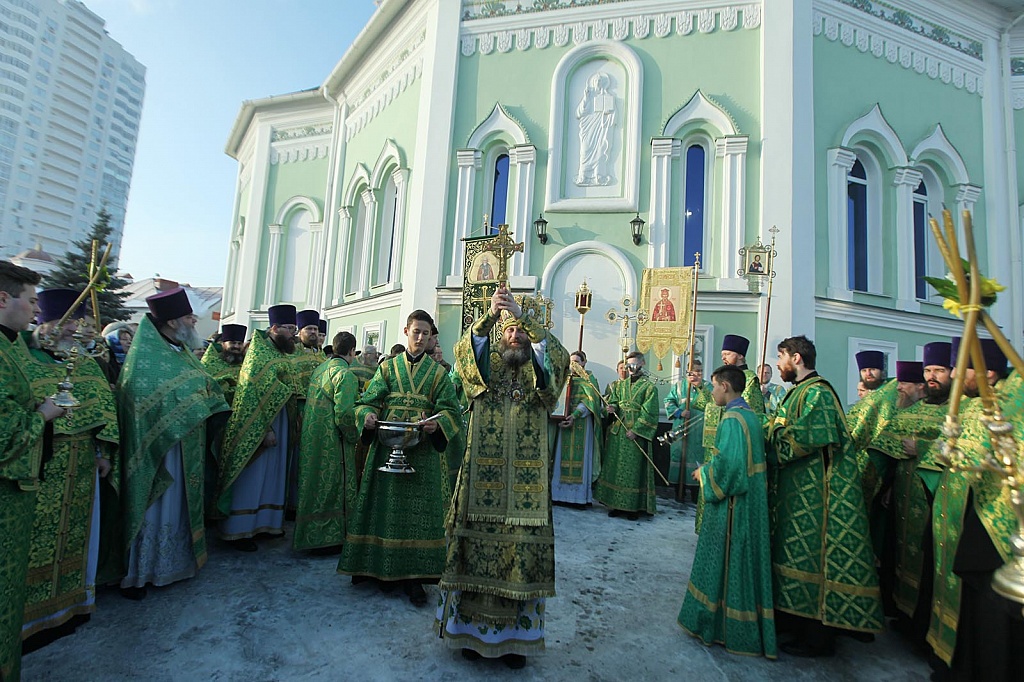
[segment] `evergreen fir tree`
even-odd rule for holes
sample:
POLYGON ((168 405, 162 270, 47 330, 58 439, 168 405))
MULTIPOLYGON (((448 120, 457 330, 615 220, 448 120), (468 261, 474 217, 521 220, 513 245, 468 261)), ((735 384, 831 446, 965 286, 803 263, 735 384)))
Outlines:
MULTIPOLYGON (((110 215, 104 207, 99 212, 90 234, 85 240, 73 242, 73 247, 56 260, 56 267, 43 281, 43 288, 67 288, 81 291, 89 281, 89 269, 93 239, 98 242, 97 261, 101 259, 112 230, 110 223, 110 215)), ((105 267, 107 274, 100 279, 99 283, 102 288, 98 292, 98 302, 100 310, 100 321, 103 326, 114 321, 130 319, 131 312, 122 304, 129 294, 125 289, 129 282, 117 276, 116 260, 110 256, 105 267)), ((87 307, 91 312, 91 303, 87 307)))

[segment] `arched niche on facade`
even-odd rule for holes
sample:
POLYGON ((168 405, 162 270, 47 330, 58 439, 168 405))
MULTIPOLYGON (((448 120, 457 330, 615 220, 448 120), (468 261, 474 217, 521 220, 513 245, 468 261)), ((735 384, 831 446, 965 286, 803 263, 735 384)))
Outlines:
POLYGON ((635 52, 623 43, 599 40, 582 44, 569 51, 557 65, 552 80, 548 178, 545 211, 620 212, 637 210, 643 74, 642 64, 635 52))
POLYGON ((264 305, 269 306, 284 302, 305 304, 323 257, 323 218, 321 205, 314 198, 298 195, 288 199, 276 210, 274 222, 268 226, 269 243, 264 294, 264 305))
POLYGON ((557 253, 548 263, 542 276, 540 292, 553 300, 553 332, 568 350, 576 350, 578 346, 579 328, 579 315, 575 308, 574 296, 581 283, 586 279, 593 293, 592 309, 585 317, 584 349, 588 357, 588 369, 594 371, 602 387, 615 378, 615 366, 619 358, 619 339, 621 324, 609 325, 604 316, 610 308, 621 308, 621 298, 627 295, 636 300, 637 273, 624 253, 615 247, 599 241, 583 241, 568 246, 557 253))

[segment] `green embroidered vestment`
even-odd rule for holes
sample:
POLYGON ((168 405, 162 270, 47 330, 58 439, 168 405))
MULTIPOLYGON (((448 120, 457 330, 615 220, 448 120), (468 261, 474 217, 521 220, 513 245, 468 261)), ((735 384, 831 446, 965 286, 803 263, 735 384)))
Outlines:
POLYGON ((840 402, 831 386, 821 377, 813 375, 796 384, 785 397, 776 415, 770 419, 767 435, 770 476, 769 499, 774 526, 772 530, 773 571, 775 576, 775 609, 821 621, 826 625, 846 629, 873 632, 880 631, 884 620, 859 471, 840 402))
POLYGON ((656 434, 659 421, 659 397, 657 389, 649 380, 641 377, 633 381, 628 379, 612 383, 609 405, 615 407, 618 418, 614 418, 607 432, 602 472, 594 488, 594 498, 611 509, 632 512, 642 511, 652 514, 656 513, 656 497, 653 466, 644 454, 651 455, 651 442, 656 434), (638 437, 631 441, 627 436, 628 429, 638 437))
POLYGON ((222 348, 220 343, 211 343, 207 348, 201 361, 202 364, 220 386, 229 406, 233 404, 234 396, 237 386, 241 368, 241 364, 230 364, 224 361, 220 355, 222 348))
MULTIPOLYGON (((589 485, 598 479, 601 469, 601 422, 604 412, 600 391, 597 381, 592 372, 587 370, 587 378, 576 376, 569 376, 570 390, 567 409, 577 417, 572 426, 564 429, 558 428, 554 435, 561 437, 560 480, 562 484, 577 485, 583 483, 583 475, 586 441, 586 421, 576 409, 582 403, 594 419, 593 438, 594 436, 591 480, 585 482, 589 485)), ((553 444, 558 440, 553 438, 553 444)))
POLYGON ((0 680, 19 680, 21 656, 21 632, 26 594, 26 579, 45 424, 43 417, 38 413, 29 378, 24 369, 29 360, 29 352, 20 336, 13 342, 0 332, 0 680))
POLYGON ((716 432, 717 457, 700 468, 701 497, 705 500, 703 528, 697 544, 686 594, 678 619, 679 626, 706 644, 721 643, 729 652, 777 658, 773 605, 771 556, 763 430, 760 417, 744 406, 726 409, 716 432))
POLYGON ((350 371, 347 361, 341 358, 332 358, 313 371, 306 400, 298 460, 298 495, 293 545, 295 549, 310 549, 340 545, 344 542, 346 514, 351 513, 358 488, 354 457, 354 446, 359 433, 356 428, 354 410, 359 395, 358 380, 350 371))
MULTIPOLYGON (((444 516, 451 495, 445 453, 434 448, 434 438, 426 435, 421 443, 404 451, 416 471, 412 474, 395 474, 377 471, 387 461, 390 450, 377 442, 375 431, 365 432, 374 437, 363 472, 353 514, 347 519, 348 530, 337 572, 350 575, 367 575, 383 580, 430 579, 439 577, 443 568, 445 551, 444 516)), ((445 369, 425 354, 412 363, 406 352, 383 362, 356 405, 355 423, 360 429, 369 413, 376 413, 381 421, 413 422, 438 413, 439 430, 449 442, 459 432, 460 412, 454 390, 445 369)))

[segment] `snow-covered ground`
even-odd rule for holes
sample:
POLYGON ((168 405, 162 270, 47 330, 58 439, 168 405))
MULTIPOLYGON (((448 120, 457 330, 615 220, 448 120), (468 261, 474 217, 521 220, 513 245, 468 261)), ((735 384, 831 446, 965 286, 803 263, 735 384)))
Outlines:
POLYGON ((720 647, 707 648, 683 632, 676 623, 696 543, 693 527, 693 507, 660 498, 657 517, 635 521, 608 517, 600 506, 584 510, 555 507, 558 596, 547 601, 547 653, 528 659, 525 669, 512 671, 499 661, 465 661, 436 637, 433 605, 416 609, 399 590, 387 595, 368 585, 351 586, 350 579, 335 572, 337 557, 316 557, 291 551, 290 538, 262 543, 256 554, 239 553, 211 539, 209 561, 195 579, 150 591, 144 602, 125 601, 116 590, 101 590, 93 619, 72 635, 24 657, 24 681, 219 680, 244 682, 278 680, 440 680, 444 679, 637 680, 927 680, 928 665, 896 634, 886 633, 869 645, 840 637, 837 656, 831 659, 797 659, 783 655, 778 661, 730 655, 720 647))

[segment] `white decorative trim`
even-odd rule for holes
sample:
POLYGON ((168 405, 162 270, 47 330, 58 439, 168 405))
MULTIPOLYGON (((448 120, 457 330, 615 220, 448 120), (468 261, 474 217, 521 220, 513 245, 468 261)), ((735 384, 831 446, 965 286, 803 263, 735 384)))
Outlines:
MULTIPOLYGON (((739 250, 745 242, 746 168, 748 137, 744 135, 734 135, 715 139, 715 151, 716 161, 720 159, 721 173, 721 227, 719 233, 721 239, 720 250, 720 270, 718 274, 719 278, 732 278, 741 267, 739 250)), ((709 198, 714 195, 706 192, 709 198)))
POLYGON ((298 195, 292 197, 282 204, 277 213, 275 218, 274 223, 278 225, 284 225, 289 213, 296 208, 301 207, 310 213, 310 219, 311 223, 323 223, 323 218, 322 211, 318 203, 314 198, 298 195))
POLYGON ((613 246, 599 241, 589 240, 575 243, 567 246, 554 255, 547 264, 541 277, 540 292, 549 295, 555 273, 566 261, 584 254, 594 254, 603 256, 612 261, 618 270, 625 285, 626 295, 636 300, 637 294, 637 274, 630 261, 623 252, 613 246))
POLYGON ((353 170, 348 182, 347 187, 343 196, 342 205, 351 207, 355 205, 363 186, 367 187, 371 186, 371 176, 369 171, 364 164, 359 162, 353 170))
POLYGON ((697 90, 688 102, 671 116, 663 128, 663 137, 675 137, 682 127, 696 121, 704 121, 717 130, 718 136, 733 136, 739 133, 734 121, 725 110, 707 98, 701 91, 697 90))
POLYGON ((932 315, 922 312, 912 313, 847 301, 838 301, 820 297, 815 297, 815 314, 817 318, 882 329, 924 334, 931 336, 959 336, 963 329, 963 322, 948 316, 944 312, 940 315, 932 315))
POLYGON ((510 116, 500 103, 496 103, 490 115, 482 122, 476 128, 471 134, 467 144, 467 148, 474 149, 482 149, 490 136, 500 134, 504 134, 511 146, 516 145, 526 145, 531 142, 525 130, 517 120, 510 116))
POLYGON ((964 185, 970 183, 969 175, 962 157, 948 139, 943 130, 941 124, 937 124, 933 132, 916 146, 910 156, 912 164, 917 165, 922 161, 922 156, 929 156, 936 159, 949 176, 951 185, 964 185))
POLYGON ((512 240, 524 243, 524 252, 512 255, 512 277, 529 277, 530 252, 534 241, 531 234, 533 222, 532 210, 535 190, 535 174, 537 151, 535 145, 517 145, 509 150, 510 166, 516 168, 515 183, 509 187, 509 193, 513 201, 510 212, 511 220, 508 221, 512 229, 512 240))
POLYGON ((382 189, 384 182, 384 173, 392 166, 396 166, 400 168, 405 168, 405 162, 404 155, 393 139, 389 138, 385 142, 384 146, 378 157, 373 170, 369 177, 369 185, 375 189, 382 189))
POLYGON ((832 42, 841 41, 846 47, 854 47, 864 53, 870 52, 877 58, 884 58, 889 62, 928 76, 972 93, 983 94, 984 67, 982 62, 933 40, 919 36, 884 21, 832 0, 814 0, 813 31, 815 36, 823 36, 832 42))
POLYGON ((1019 110, 1024 109, 1024 77, 1020 76, 1012 76, 1010 79, 1010 83, 1012 102, 1012 106, 1014 110, 1019 110))
MULTIPOLYGON (((412 49, 418 53, 415 57, 407 61, 403 59, 392 65, 392 71, 385 70, 381 77, 380 84, 366 93, 358 103, 353 104, 351 112, 346 121, 346 141, 350 140, 402 94, 408 87, 422 76, 424 61, 419 49, 425 36, 425 32, 421 34, 420 41, 412 49)), ((403 53, 402 57, 409 57, 409 53, 403 53)))
POLYGON ((885 353, 887 358, 887 377, 896 377, 896 363, 898 355, 898 343, 884 340, 848 337, 847 364, 847 405, 851 404, 857 400, 857 386, 860 380, 859 368, 856 359, 856 354, 866 350, 876 350, 885 353))
POLYGON ((640 158, 639 151, 641 132, 640 122, 643 86, 643 70, 641 61, 635 52, 626 45, 608 41, 594 41, 577 46, 565 54, 557 65, 552 80, 549 137, 549 155, 547 167, 547 186, 545 210, 553 212, 563 211, 592 212, 637 210, 638 203, 640 158), (619 94, 623 100, 622 162, 618 170, 621 175, 619 183, 620 195, 615 197, 566 198, 563 191, 563 173, 567 172, 563 159, 563 133, 567 93, 566 84, 575 67, 589 60, 601 58, 617 61, 627 75, 626 93, 619 94))
POLYGON ((847 177, 857 158, 853 150, 842 148, 832 148, 827 153, 828 194, 829 258, 829 274, 828 297, 835 299, 852 300, 852 294, 848 287, 848 234, 847 177))
POLYGON ((264 307, 267 308, 277 303, 277 278, 279 267, 281 234, 283 233, 283 226, 280 224, 272 224, 268 226, 268 231, 270 239, 268 250, 267 268, 265 282, 264 307))
POLYGON ((876 103, 869 112, 852 122, 845 132, 840 146, 848 148, 853 147, 856 143, 855 138, 866 137, 882 148, 889 157, 885 160, 889 167, 904 166, 910 165, 901 140, 889 124, 880 110, 880 106, 876 103))
POLYGON ((372 296, 355 301, 336 305, 330 308, 329 319, 336 319, 378 311, 393 307, 397 309, 401 304, 401 291, 396 291, 377 296, 372 296))
POLYGON ((377 340, 374 344, 380 352, 382 346, 386 346, 385 341, 386 319, 374 322, 362 324, 361 337, 361 348, 371 344, 367 337, 371 334, 377 334, 377 340))
MULTIPOLYGON (((759 307, 760 295, 752 293, 748 290, 740 291, 707 291, 701 286, 698 291, 697 312, 725 312, 758 313, 759 307)), ((712 287, 722 281, 709 278, 712 287)), ((702 283, 705 278, 701 278, 702 283)))
POLYGON ((916 296, 915 276, 916 258, 914 235, 914 192, 923 180, 923 175, 920 171, 907 167, 895 169, 893 180, 896 197, 896 253, 900 255, 896 260, 896 305, 898 309, 910 312, 918 312, 921 308, 916 296))
POLYGON ((695 29, 701 33, 711 33, 717 25, 722 31, 731 31, 741 27, 747 30, 758 29, 761 24, 761 3, 736 3, 717 7, 665 13, 662 0, 646 0, 632 3, 631 16, 622 16, 623 9, 610 6, 588 6, 588 21, 571 20, 570 8, 554 9, 549 12, 529 12, 463 21, 460 40, 462 56, 468 57, 478 52, 486 56, 494 52, 505 53, 513 50, 544 49, 552 44, 562 48, 571 40, 576 45, 603 40, 623 41, 630 39, 666 38, 674 35, 685 36, 693 34, 695 29))
POLYGON ((669 224, 671 217, 673 186, 672 182, 674 161, 681 156, 681 141, 670 137, 654 137, 651 142, 651 194, 648 218, 649 223, 648 252, 648 265, 653 268, 668 267, 670 262, 669 224))
POLYGON ((330 152, 331 137, 329 133, 313 138, 302 138, 292 139, 272 143, 271 148, 270 161, 271 165, 284 164, 294 162, 309 161, 328 157, 330 152))
POLYGON ((448 286, 463 287, 463 278, 464 240, 472 233, 473 211, 477 172, 481 170, 483 157, 482 152, 476 149, 463 149, 456 152, 458 174, 454 231, 452 249, 451 273, 446 280, 448 286))

